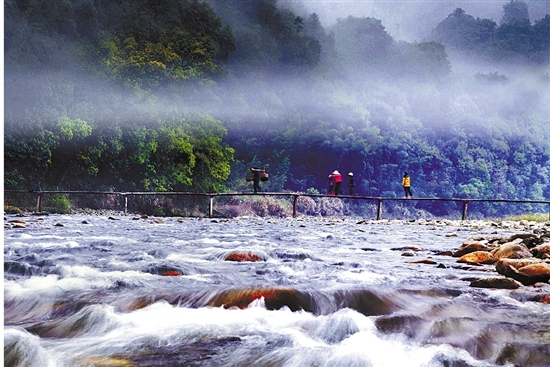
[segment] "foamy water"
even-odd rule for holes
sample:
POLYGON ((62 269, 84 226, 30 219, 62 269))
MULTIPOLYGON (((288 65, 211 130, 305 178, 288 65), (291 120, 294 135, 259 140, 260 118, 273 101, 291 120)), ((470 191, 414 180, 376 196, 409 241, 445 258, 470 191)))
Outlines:
MULTIPOLYGON (((27 229, 4 229, 4 361, 6 366, 406 366, 494 366, 499 365, 550 366, 550 306, 529 300, 539 291, 533 287, 510 291, 469 288, 469 279, 497 276, 491 266, 473 267, 457 266, 456 259, 437 253, 458 248, 466 238, 490 230, 453 227, 362 223, 353 219, 247 219, 223 220, 162 218, 164 223, 155 223, 150 219, 135 220, 129 216, 108 217, 80 215, 63 216, 25 217, 27 229), (410 263, 422 259, 436 260, 436 265, 410 263), (225 261, 232 256, 248 256, 248 261, 225 261), (458 236, 445 236, 452 231, 458 236), (405 251, 415 256, 402 256, 405 251)), ((510 233, 498 230, 504 237, 510 233)))

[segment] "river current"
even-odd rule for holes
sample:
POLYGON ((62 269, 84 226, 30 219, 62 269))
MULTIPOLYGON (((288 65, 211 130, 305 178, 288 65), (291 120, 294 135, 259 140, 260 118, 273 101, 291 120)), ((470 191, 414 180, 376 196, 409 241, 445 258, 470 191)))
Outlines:
POLYGON ((482 234, 509 235, 513 233, 503 229, 450 226, 438 221, 431 224, 376 222, 350 218, 322 219, 270 219, 258 218, 218 219, 138 218, 122 215, 113 216, 76 214, 24 217, 6 216, 5 221, 23 219, 27 228, 4 228, 4 366, 44 367, 49 366, 318 366, 334 367, 401 366, 550 366, 550 305, 529 300, 536 287, 505 290, 470 288, 470 280, 497 276, 493 266, 464 266, 442 252, 455 250, 469 237, 482 234))

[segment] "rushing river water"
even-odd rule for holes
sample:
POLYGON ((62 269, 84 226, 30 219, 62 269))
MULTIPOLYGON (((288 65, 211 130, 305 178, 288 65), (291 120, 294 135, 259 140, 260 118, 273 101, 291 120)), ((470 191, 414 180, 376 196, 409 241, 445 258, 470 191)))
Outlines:
MULTIPOLYGON (((159 218, 138 219, 122 216, 81 215, 24 217, 26 228, 4 229, 4 361, 6 366, 340 366, 550 366, 550 306, 528 300, 536 288, 514 291, 471 288, 470 279, 495 276, 493 266, 458 266, 455 258, 438 254, 457 249, 467 237, 495 232, 505 236, 511 233, 504 230, 463 228, 438 225, 375 223, 349 219, 274 219, 246 218, 227 220, 159 218), (423 259, 434 259, 435 264, 411 263, 423 259)), ((17 219, 8 215, 5 221, 17 219)))

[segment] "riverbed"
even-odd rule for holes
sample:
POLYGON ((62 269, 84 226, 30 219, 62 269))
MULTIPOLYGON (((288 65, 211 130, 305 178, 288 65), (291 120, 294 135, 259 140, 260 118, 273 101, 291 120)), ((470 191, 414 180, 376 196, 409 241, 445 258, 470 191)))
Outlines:
POLYGON ((357 218, 241 218, 233 219, 165 218, 76 214, 16 217, 5 215, 4 244, 4 360, 6 366, 317 366, 345 367, 362 366, 550 366, 550 305, 533 301, 535 295, 549 290, 541 285, 509 290, 471 288, 471 280, 496 276, 495 267, 458 264, 447 252, 456 250, 467 238, 479 235, 511 236, 517 230, 491 226, 465 226, 436 221, 429 223, 378 221, 364 221, 357 218))

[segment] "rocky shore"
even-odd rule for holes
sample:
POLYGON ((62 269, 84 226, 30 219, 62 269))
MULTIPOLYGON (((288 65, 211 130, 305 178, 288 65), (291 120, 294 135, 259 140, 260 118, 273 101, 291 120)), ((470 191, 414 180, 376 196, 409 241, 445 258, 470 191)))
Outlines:
MULTIPOLYGON (((411 222, 401 221, 385 221, 389 224, 413 224, 418 225, 458 227, 485 230, 493 228, 491 234, 476 235, 468 238, 454 251, 448 251, 435 254, 439 256, 448 256, 456 258, 457 267, 462 267, 468 269, 484 270, 488 272, 496 272, 500 276, 483 278, 468 278, 471 287, 502 289, 518 289, 533 290, 537 294, 528 296, 528 300, 541 302, 550 304, 550 222, 516 221, 505 221, 499 222, 477 221, 425 220, 416 220, 411 222), (497 234, 504 229, 511 234, 506 236, 497 234)), ((437 261, 431 258, 412 261, 409 263, 417 263, 438 265, 437 261)), ((403 256, 413 256, 409 249, 404 249, 403 256)), ((450 237, 456 236, 456 232, 448 232, 445 236, 450 237)), ((384 221, 372 221, 379 224, 384 221)), ((368 223, 371 221, 362 221, 361 223, 368 223)))

